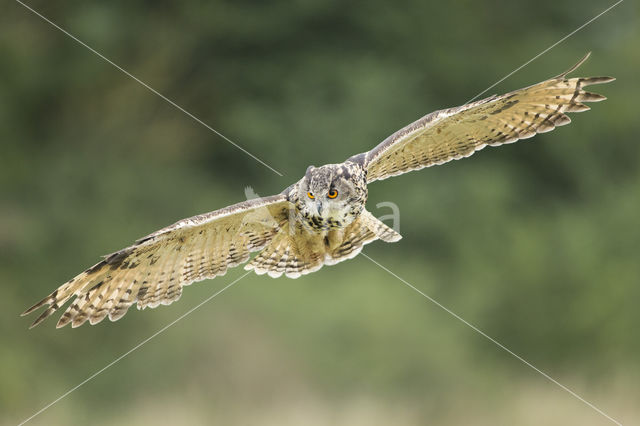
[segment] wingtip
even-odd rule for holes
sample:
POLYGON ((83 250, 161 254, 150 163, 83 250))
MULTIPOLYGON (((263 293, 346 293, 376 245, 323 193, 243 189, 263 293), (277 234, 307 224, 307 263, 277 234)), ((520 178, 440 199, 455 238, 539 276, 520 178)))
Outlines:
POLYGON ((47 303, 49 298, 48 297, 38 302, 20 314, 21 317, 24 316, 28 315, 33 312, 47 303))
POLYGON ((49 310, 45 310, 29 327, 29 329, 31 329, 35 327, 44 321, 51 313, 49 310))
POLYGON ((616 80, 616 78, 608 76, 599 76, 597 77, 591 77, 583 78, 581 79, 582 83, 583 88, 584 87, 592 85, 603 84, 609 83, 616 80))

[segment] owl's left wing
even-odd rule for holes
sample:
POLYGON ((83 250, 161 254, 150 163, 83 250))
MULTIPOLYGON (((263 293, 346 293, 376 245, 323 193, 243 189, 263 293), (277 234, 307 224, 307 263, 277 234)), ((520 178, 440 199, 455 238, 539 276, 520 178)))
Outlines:
POLYGON ((48 296, 25 311, 23 316, 47 304, 46 310, 34 321, 32 328, 63 306, 71 298, 76 297, 57 323, 58 328, 70 323, 74 328, 89 320, 92 325, 101 321, 107 316, 113 321, 122 317, 134 302, 138 308, 155 307, 161 304, 168 305, 180 297, 183 287, 197 281, 225 274, 227 269, 247 261, 250 253, 261 249, 269 243, 287 221, 291 205, 284 194, 246 201, 216 211, 182 220, 139 240, 133 245, 107 256, 100 262, 68 281, 48 296))
POLYGON ((585 111, 591 109, 582 102, 595 102, 605 100, 604 96, 583 90, 588 85, 605 83, 615 80, 609 77, 569 78, 565 77, 577 68, 588 58, 589 54, 564 73, 543 82, 499 96, 494 96, 458 107, 433 112, 398 131, 361 157, 367 172, 367 181, 372 182, 427 167, 466 157, 488 145, 493 146, 510 143, 552 130, 557 126, 568 124, 572 120, 564 113, 585 111))

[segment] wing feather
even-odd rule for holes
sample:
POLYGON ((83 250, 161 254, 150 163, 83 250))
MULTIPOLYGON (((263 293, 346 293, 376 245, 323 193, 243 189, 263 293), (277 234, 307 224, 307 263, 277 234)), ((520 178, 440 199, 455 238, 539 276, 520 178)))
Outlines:
POLYGON ((183 286, 226 273, 227 269, 247 261, 251 252, 262 249, 288 220, 290 205, 285 195, 280 195, 247 201, 217 211, 185 219, 138 240, 135 244, 105 257, 105 259, 64 284, 48 296, 25 311, 24 316, 47 304, 45 311, 31 325, 36 326, 71 299, 74 299, 58 321, 57 328, 71 323, 74 328, 89 320, 90 324, 96 324, 108 316, 113 321, 120 319, 135 302, 139 309, 172 303, 180 297, 183 286))
POLYGON ((366 154, 363 160, 367 173, 368 183, 411 171, 467 157, 486 146, 496 146, 532 137, 570 123, 570 118, 564 113, 585 111, 590 108, 583 103, 606 100, 605 96, 585 91, 584 86, 606 83, 615 80, 610 77, 566 78, 567 74, 574 70, 588 58, 588 53, 584 58, 566 72, 543 82, 499 96, 494 96, 458 107, 436 111, 399 130, 366 154))

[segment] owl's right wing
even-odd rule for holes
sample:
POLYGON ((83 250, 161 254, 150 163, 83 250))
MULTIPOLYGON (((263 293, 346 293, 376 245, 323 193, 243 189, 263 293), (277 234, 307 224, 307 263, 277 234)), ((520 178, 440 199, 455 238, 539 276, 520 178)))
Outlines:
POLYGON ((540 83, 499 96, 494 96, 458 107, 433 112, 398 131, 367 153, 356 156, 366 169, 368 183, 469 156, 486 146, 496 146, 531 137, 538 133, 548 132, 571 121, 565 113, 586 111, 590 108, 582 102, 594 102, 604 100, 604 96, 584 91, 585 86, 613 81, 612 77, 567 78, 567 74, 574 70, 588 58, 589 54, 566 72, 540 83))
POLYGON ((30 327, 37 325, 75 296, 74 302, 70 305, 57 323, 58 328, 70 323, 76 327, 89 320, 92 325, 108 316, 113 321, 122 317, 133 303, 137 303, 138 309, 172 303, 179 298, 183 287, 194 282, 224 274, 228 268, 247 261, 251 252, 261 250, 287 222, 291 205, 284 194, 239 203, 220 210, 182 220, 139 240, 133 245, 114 253, 61 286, 48 296, 21 314, 27 315, 43 305, 49 305, 30 327))

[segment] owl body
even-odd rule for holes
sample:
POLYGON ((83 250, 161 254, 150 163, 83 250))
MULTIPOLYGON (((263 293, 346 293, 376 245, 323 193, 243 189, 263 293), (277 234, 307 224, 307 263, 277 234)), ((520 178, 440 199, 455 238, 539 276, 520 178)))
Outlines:
POLYGON ((397 131, 368 152, 356 155, 341 163, 308 168, 303 178, 277 195, 250 200, 177 222, 152 234, 113 254, 71 279, 22 314, 28 314, 43 306, 47 307, 31 326, 36 326, 71 299, 71 303, 58 322, 58 328, 70 323, 74 328, 88 321, 93 325, 108 316, 113 322, 122 317, 134 303, 140 309, 171 303, 180 297, 183 287, 195 282, 225 274, 229 268, 246 262, 245 269, 274 277, 285 276, 293 278, 316 271, 324 265, 330 265, 356 256, 366 244, 379 239, 390 243, 402 238, 365 209, 369 184, 389 177, 467 157, 486 146, 496 146, 531 137, 569 123, 566 113, 586 111, 590 108, 583 103, 605 100, 604 96, 583 90, 585 86, 610 82, 612 77, 567 78, 588 56, 564 73, 534 85, 502 95, 431 113, 397 131))

